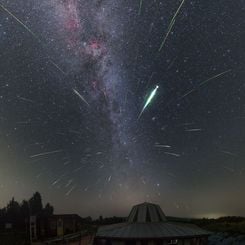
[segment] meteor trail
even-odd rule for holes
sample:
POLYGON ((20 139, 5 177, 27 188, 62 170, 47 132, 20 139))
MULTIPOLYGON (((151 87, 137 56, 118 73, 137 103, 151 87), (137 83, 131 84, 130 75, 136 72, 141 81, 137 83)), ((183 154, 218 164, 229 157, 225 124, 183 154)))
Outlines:
MULTIPOLYGON (((17 22, 28 32, 42 45, 44 46, 38 36, 26 25, 17 17, 11 12, 1 4, 0 3, 0 8, 13 18, 17 22)), ((50 59, 49 60, 51 64, 52 64, 60 71, 65 75, 67 75, 59 66, 50 59)))
POLYGON ((178 154, 169 152, 164 152, 165 154, 177 157, 180 157, 182 155, 178 154))
POLYGON ((76 185, 72 186, 72 188, 64 195, 69 196, 71 194, 76 187, 76 185))
POLYGON ((62 150, 56 150, 54 151, 47 152, 36 154, 29 157, 32 158, 36 158, 34 157, 44 156, 48 155, 62 152, 62 150))
POLYGON ((29 99, 19 96, 18 95, 18 99, 28 102, 33 103, 35 103, 33 100, 29 99))
POLYGON ((160 52, 164 46, 165 43, 174 25, 175 21, 174 19, 170 24, 168 28, 167 32, 160 46, 159 51, 160 52))
POLYGON ((39 41, 40 41, 40 40, 34 32, 31 32, 33 31, 29 28, 18 18, 11 12, 1 4, 0 5, 0 9, 1 7, 3 11, 4 11, 17 21, 20 25, 28 31, 33 37, 39 41))
POLYGON ((231 72, 231 69, 230 69, 226 71, 218 74, 206 80, 199 84, 199 86, 201 86, 212 80, 221 76, 229 72, 231 72))
POLYGON ((192 129, 187 129, 184 131, 189 132, 198 132, 203 130, 199 128, 194 129, 196 128, 192 129))
POLYGON ((154 98, 159 87, 160 86, 156 85, 155 89, 152 91, 145 104, 143 108, 138 117, 138 121, 142 115, 144 111, 148 106, 151 102, 153 98, 154 98))
POLYGON ((140 16, 141 12, 143 3, 143 0, 140 0, 139 7, 138 15, 139 14, 140 16))
MULTIPOLYGON (((200 87, 206 84, 206 83, 219 77, 226 74, 227 73, 233 71, 230 69, 228 70, 223 72, 211 77, 212 78, 207 79, 199 84, 198 86, 200 87)), ((180 96, 180 100, 192 93, 196 91, 197 89, 195 88, 193 89, 192 89, 186 93, 181 97, 180 96)))
POLYGON ((182 0, 181 4, 180 5, 172 18, 170 23, 168 29, 167 33, 163 41, 160 46, 159 51, 160 52, 164 46, 165 43, 175 23, 175 20, 184 3, 185 1, 186 0, 182 0))
POLYGON ((183 95, 180 99, 182 99, 195 91, 197 90, 195 89, 193 89, 183 95))
POLYGON ((171 146, 167 145, 162 145, 156 144, 155 147, 160 148, 171 148, 171 146))
POLYGON ((83 102, 87 104, 87 106, 91 106, 89 104, 85 99, 77 90, 73 89, 73 91, 83 102))
POLYGON ((53 186, 60 182, 61 180, 61 178, 59 178, 52 183, 53 186))
POLYGON ((236 158, 237 155, 231 152, 227 151, 221 150, 222 153, 227 154, 233 156, 235 156, 236 158))
POLYGON ((70 185, 73 181, 73 179, 70 179, 65 186, 65 187, 69 187, 70 185))
POLYGON ((174 21, 177 16, 183 5, 185 1, 186 0, 182 0, 182 1, 176 12, 173 17, 171 21, 172 23, 173 19, 174 21))
POLYGON ((49 62, 59 70, 62 74, 67 75, 67 73, 66 73, 54 62, 50 59, 49 58, 49 62))

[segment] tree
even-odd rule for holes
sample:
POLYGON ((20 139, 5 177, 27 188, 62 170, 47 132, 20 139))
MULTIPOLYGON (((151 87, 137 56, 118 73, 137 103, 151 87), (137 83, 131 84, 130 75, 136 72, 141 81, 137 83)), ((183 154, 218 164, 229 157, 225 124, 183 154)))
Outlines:
POLYGON ((21 215, 20 206, 18 202, 13 198, 12 198, 10 202, 7 204, 6 211, 5 222, 7 223, 11 223, 15 229, 21 226, 21 215))
POLYGON ((42 204, 42 200, 41 196, 39 192, 35 192, 29 201, 30 209, 30 214, 33 215, 38 215, 42 213, 43 206, 42 204))
POLYGON ((24 230, 28 231, 28 225, 30 221, 30 215, 38 215, 39 217, 43 217, 45 218, 53 214, 54 208, 48 203, 46 204, 44 208, 43 208, 41 196, 39 192, 35 192, 29 201, 23 200, 20 205, 14 198, 12 198, 5 208, 0 209, 0 231, 5 229, 5 225, 8 223, 11 223, 14 230, 19 231, 24 231, 24 230))
POLYGON ((52 207, 48 202, 43 210, 43 212, 45 216, 49 216, 53 215, 54 207, 53 209, 53 205, 52 207))
POLYGON ((87 216, 89 217, 84 218, 84 222, 87 223, 92 223, 93 220, 92 220, 91 216, 87 216))
POLYGON ((5 207, 1 209, 0 210, 0 220, 4 218, 6 215, 6 208, 5 207))
POLYGON ((29 218, 30 212, 29 204, 28 201, 24 200, 23 200, 21 205, 20 208, 22 217, 25 219, 29 218))
POLYGON ((7 216, 11 221, 15 219, 20 216, 20 207, 19 203, 14 200, 14 198, 12 198, 12 199, 7 205, 6 211, 7 215, 7 216))
POLYGON ((103 216, 101 214, 99 217, 99 222, 102 223, 103 221, 103 216))

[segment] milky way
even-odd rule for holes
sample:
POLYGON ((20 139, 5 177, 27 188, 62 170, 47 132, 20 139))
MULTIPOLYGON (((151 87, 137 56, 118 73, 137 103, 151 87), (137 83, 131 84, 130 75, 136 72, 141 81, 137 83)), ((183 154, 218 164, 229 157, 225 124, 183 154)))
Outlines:
POLYGON ((131 205, 143 201, 159 202, 166 211, 175 215, 192 216, 228 214, 230 205, 232 214, 245 214, 242 205, 245 200, 237 192, 244 183, 244 97, 244 74, 242 68, 245 61, 244 50, 243 18, 244 4, 239 0, 235 5, 231 0, 224 4, 207 1, 153 1, 77 0, 2 0, 1 4, 9 11, 0 10, 0 89, 0 127, 1 131, 0 186, 2 193, 2 206, 13 194, 18 199, 28 198, 36 189, 61 212, 77 212, 83 215, 107 215, 125 214, 131 205), (138 120, 141 111, 154 88, 158 88, 151 103, 138 120), (240 205, 232 206, 227 196, 232 196, 240 205), (98 203, 99 209, 94 208, 92 203, 98 203), (213 207, 207 200, 212 200, 213 207))
POLYGON ((80 77, 76 80, 75 87, 84 94, 92 105, 90 113, 102 113, 107 125, 110 127, 105 130, 103 127, 98 127, 96 132, 98 140, 103 141, 104 137, 110 133, 111 140, 105 144, 111 145, 107 149, 109 152, 108 156, 109 170, 109 181, 119 170, 119 174, 114 177, 118 180, 121 178, 121 170, 125 174, 131 170, 127 166, 136 167, 133 163, 136 159, 130 152, 132 137, 127 131, 130 125, 130 120, 131 112, 127 110, 125 103, 127 93, 128 81, 122 76, 123 68, 121 68, 120 57, 117 52, 120 48, 120 41, 123 37, 124 31, 124 24, 119 22, 117 15, 113 11, 122 7, 122 4, 108 1, 105 2, 101 1, 79 1, 72 0, 59 2, 55 1, 49 2, 55 14, 50 16, 53 21, 57 23, 56 35, 62 37, 62 49, 66 53, 60 62, 66 63, 67 75, 68 79, 76 76, 80 77), (67 57, 67 53, 73 58, 71 62, 67 57))

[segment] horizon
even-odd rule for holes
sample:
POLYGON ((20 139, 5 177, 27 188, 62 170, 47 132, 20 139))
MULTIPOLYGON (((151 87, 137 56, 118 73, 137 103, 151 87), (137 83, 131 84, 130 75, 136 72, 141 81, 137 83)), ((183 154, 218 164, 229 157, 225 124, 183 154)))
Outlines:
MULTIPOLYGON (((102 212, 98 212, 97 214, 92 215, 89 213, 78 211, 76 212, 75 208, 73 211, 68 210, 65 212, 62 208, 59 212, 54 205, 54 215, 71 214, 77 214, 83 218, 90 217, 94 220, 98 219, 101 215, 103 218, 118 217, 126 218, 128 217, 133 206, 146 202, 144 201, 145 202, 134 203, 128 210, 126 206, 121 212, 117 211, 116 212, 112 211, 106 215, 102 212)), ((188 216, 188 211, 187 213, 183 215, 179 214, 180 215, 175 215, 176 213, 169 214, 164 211, 164 207, 160 204, 149 201, 145 201, 147 202, 156 204, 160 206, 167 218, 168 217, 178 218, 189 219, 217 219, 225 217, 244 217, 245 219, 245 215, 235 215, 231 213, 225 214, 224 212, 223 214, 219 213, 195 214, 197 215, 188 216)), ((13 197, 15 201, 16 201, 21 204, 23 200, 29 200, 30 197, 25 199, 19 200, 18 200, 13 197)), ((42 201, 43 205, 46 203, 50 203, 52 206, 52 203, 42 198, 42 201)), ((9 199, 9 201, 4 205, 0 205, 0 209, 6 207, 8 203, 11 199, 9 199)), ((41 195, 42 197, 42 192, 41 195)))

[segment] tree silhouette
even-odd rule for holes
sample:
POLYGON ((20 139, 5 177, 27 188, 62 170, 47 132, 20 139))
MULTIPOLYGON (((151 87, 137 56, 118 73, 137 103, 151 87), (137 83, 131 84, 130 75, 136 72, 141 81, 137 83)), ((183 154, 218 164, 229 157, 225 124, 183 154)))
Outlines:
POLYGON ((39 215, 41 214, 43 209, 42 200, 41 196, 39 192, 35 192, 29 201, 30 213, 32 215, 39 215))
POLYGON ((45 208, 43 208, 41 196, 39 192, 35 192, 29 201, 25 200, 23 200, 20 205, 14 198, 12 198, 5 208, 0 209, 0 230, 6 229, 5 228, 6 224, 8 223, 12 224, 12 229, 16 230, 21 231, 27 230, 31 215, 35 215, 41 218, 44 217, 48 217, 52 215, 54 210, 53 206, 51 206, 48 202, 45 206, 45 208))
POLYGON ((21 215, 20 208, 20 207, 19 203, 14 200, 14 198, 12 198, 12 200, 7 204, 6 211, 7 218, 9 219, 9 223, 10 222, 14 220, 19 220, 21 215))
POLYGON ((25 221, 29 219, 30 213, 29 202, 25 200, 23 200, 20 207, 20 211, 21 213, 22 219, 26 220, 25 221))
POLYGON ((53 209, 53 205, 52 207, 48 202, 43 210, 43 214, 46 216, 50 216, 53 215, 54 207, 53 209))

